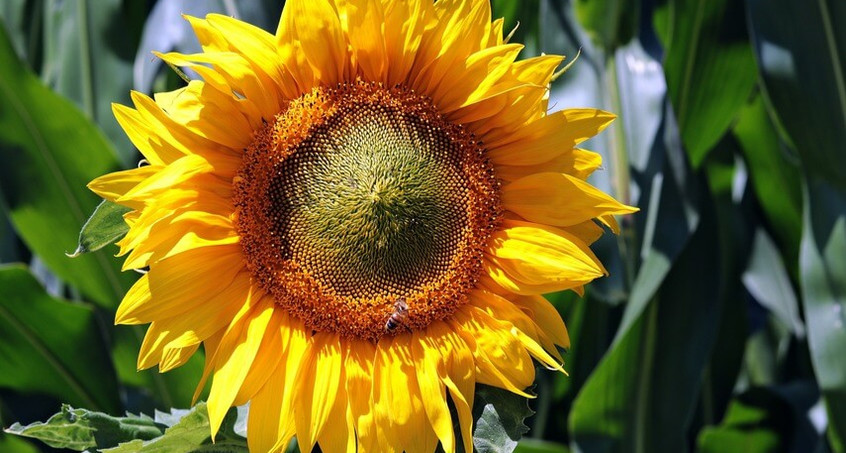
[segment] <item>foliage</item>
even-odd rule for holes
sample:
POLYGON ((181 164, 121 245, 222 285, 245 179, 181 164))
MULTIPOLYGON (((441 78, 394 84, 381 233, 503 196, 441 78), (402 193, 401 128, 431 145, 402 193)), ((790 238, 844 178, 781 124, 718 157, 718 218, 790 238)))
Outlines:
MULTIPOLYGON (((846 3, 841 0, 802 2, 783 0, 492 0, 495 18, 504 16, 506 34, 520 22, 512 40, 528 44, 522 56, 550 53, 582 56, 550 89, 550 108, 597 106, 620 116, 604 134, 584 144, 604 155, 604 168, 590 182, 642 211, 622 220, 620 236, 605 236, 593 247, 612 275, 591 285, 582 300, 569 293, 549 295, 567 323, 573 344, 564 356, 569 376, 540 370, 533 401, 480 384, 474 404, 475 450, 531 452, 727 451, 846 452, 846 268, 846 70, 844 63, 846 3)), ((0 421, 10 429, 0 435, 0 451, 31 453, 47 446, 119 452, 180 451, 246 451, 241 427, 246 408, 230 413, 215 444, 208 437, 208 419, 202 403, 187 411, 170 409, 189 406, 202 368, 202 354, 169 374, 135 370, 135 357, 144 331, 111 325, 117 303, 136 276, 121 272, 113 242, 125 232, 120 208, 99 202, 84 186, 94 176, 135 165, 139 157, 111 116, 111 102, 127 104, 130 87, 148 92, 174 89, 183 82, 150 54, 150 50, 194 52, 199 49, 180 13, 224 12, 272 30, 283 2, 267 0, 175 2, 8 0, 0 3, 0 207, 0 421)))

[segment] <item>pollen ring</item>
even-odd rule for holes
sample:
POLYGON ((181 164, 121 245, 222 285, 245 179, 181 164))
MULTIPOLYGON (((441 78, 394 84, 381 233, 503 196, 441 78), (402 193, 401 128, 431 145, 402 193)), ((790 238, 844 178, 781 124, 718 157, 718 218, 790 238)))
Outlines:
POLYGON ((380 84, 357 81, 330 88, 319 87, 293 101, 263 129, 256 133, 234 182, 236 221, 247 267, 261 287, 279 304, 313 330, 338 332, 344 336, 376 340, 386 333, 385 322, 391 316, 395 301, 402 298, 408 306, 404 329, 422 329, 434 320, 447 317, 466 300, 481 271, 483 251, 500 215, 499 185, 482 145, 461 126, 451 123, 438 113, 429 99, 402 87, 385 88, 380 84))

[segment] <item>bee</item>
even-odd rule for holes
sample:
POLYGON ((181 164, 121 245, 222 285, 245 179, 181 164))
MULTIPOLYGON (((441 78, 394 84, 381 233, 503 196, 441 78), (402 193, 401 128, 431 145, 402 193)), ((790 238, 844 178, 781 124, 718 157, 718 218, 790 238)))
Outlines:
POLYGON ((404 298, 397 298, 394 304, 394 309, 387 321, 385 325, 385 330, 390 333, 394 331, 398 327, 407 319, 408 313, 408 307, 404 298))

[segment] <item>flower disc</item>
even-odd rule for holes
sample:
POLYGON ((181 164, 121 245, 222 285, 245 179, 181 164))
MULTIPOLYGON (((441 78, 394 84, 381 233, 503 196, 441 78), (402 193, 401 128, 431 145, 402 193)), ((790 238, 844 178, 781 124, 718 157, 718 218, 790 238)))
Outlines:
POLYGON ((498 208, 498 184, 481 145, 462 128, 443 119, 428 99, 401 87, 388 88, 359 81, 330 88, 317 88, 290 103, 285 110, 257 134, 236 180, 237 223, 248 267, 278 303, 315 330, 327 330, 358 338, 377 339, 386 332, 385 324, 399 298, 409 306, 404 328, 420 328, 449 315, 465 300, 481 269, 484 247, 496 223, 498 208))
POLYGON ((614 115, 590 108, 548 112, 549 85, 564 57, 545 55, 516 60, 522 47, 503 36, 503 19, 491 20, 490 0, 287 0, 275 35, 227 16, 187 17, 204 51, 196 54, 156 54, 170 65, 190 68, 201 77, 178 90, 149 97, 132 92, 133 107, 114 105, 116 118, 148 164, 102 176, 88 184, 99 196, 132 209, 123 217, 130 229, 118 243, 125 269, 148 268, 127 293, 115 315, 119 324, 149 324, 138 358, 138 367, 167 371, 183 364, 202 346, 207 360, 197 394, 211 377, 207 408, 213 437, 231 407, 251 403, 247 425, 250 452, 280 452, 296 436, 301 451, 354 452, 422 452, 472 450, 474 389, 479 382, 523 395, 534 379, 536 363, 563 371, 559 347, 570 347, 564 320, 542 294, 581 288, 607 272, 589 247, 608 228, 618 231, 614 217, 635 211, 587 183, 588 176, 602 164, 600 155, 577 146, 609 125, 614 115))

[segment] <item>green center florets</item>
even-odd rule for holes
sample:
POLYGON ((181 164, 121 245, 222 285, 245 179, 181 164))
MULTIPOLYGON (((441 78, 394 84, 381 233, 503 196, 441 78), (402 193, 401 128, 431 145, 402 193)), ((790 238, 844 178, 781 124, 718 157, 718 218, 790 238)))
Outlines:
POLYGON ((367 295, 387 291, 396 292, 415 287, 427 278, 448 268, 467 221, 468 210, 459 154, 444 133, 400 112, 363 106, 361 108, 329 121, 313 132, 292 156, 279 164, 268 195, 276 215, 275 230, 286 235, 291 257, 307 266, 316 278, 326 283, 340 295, 367 295))

